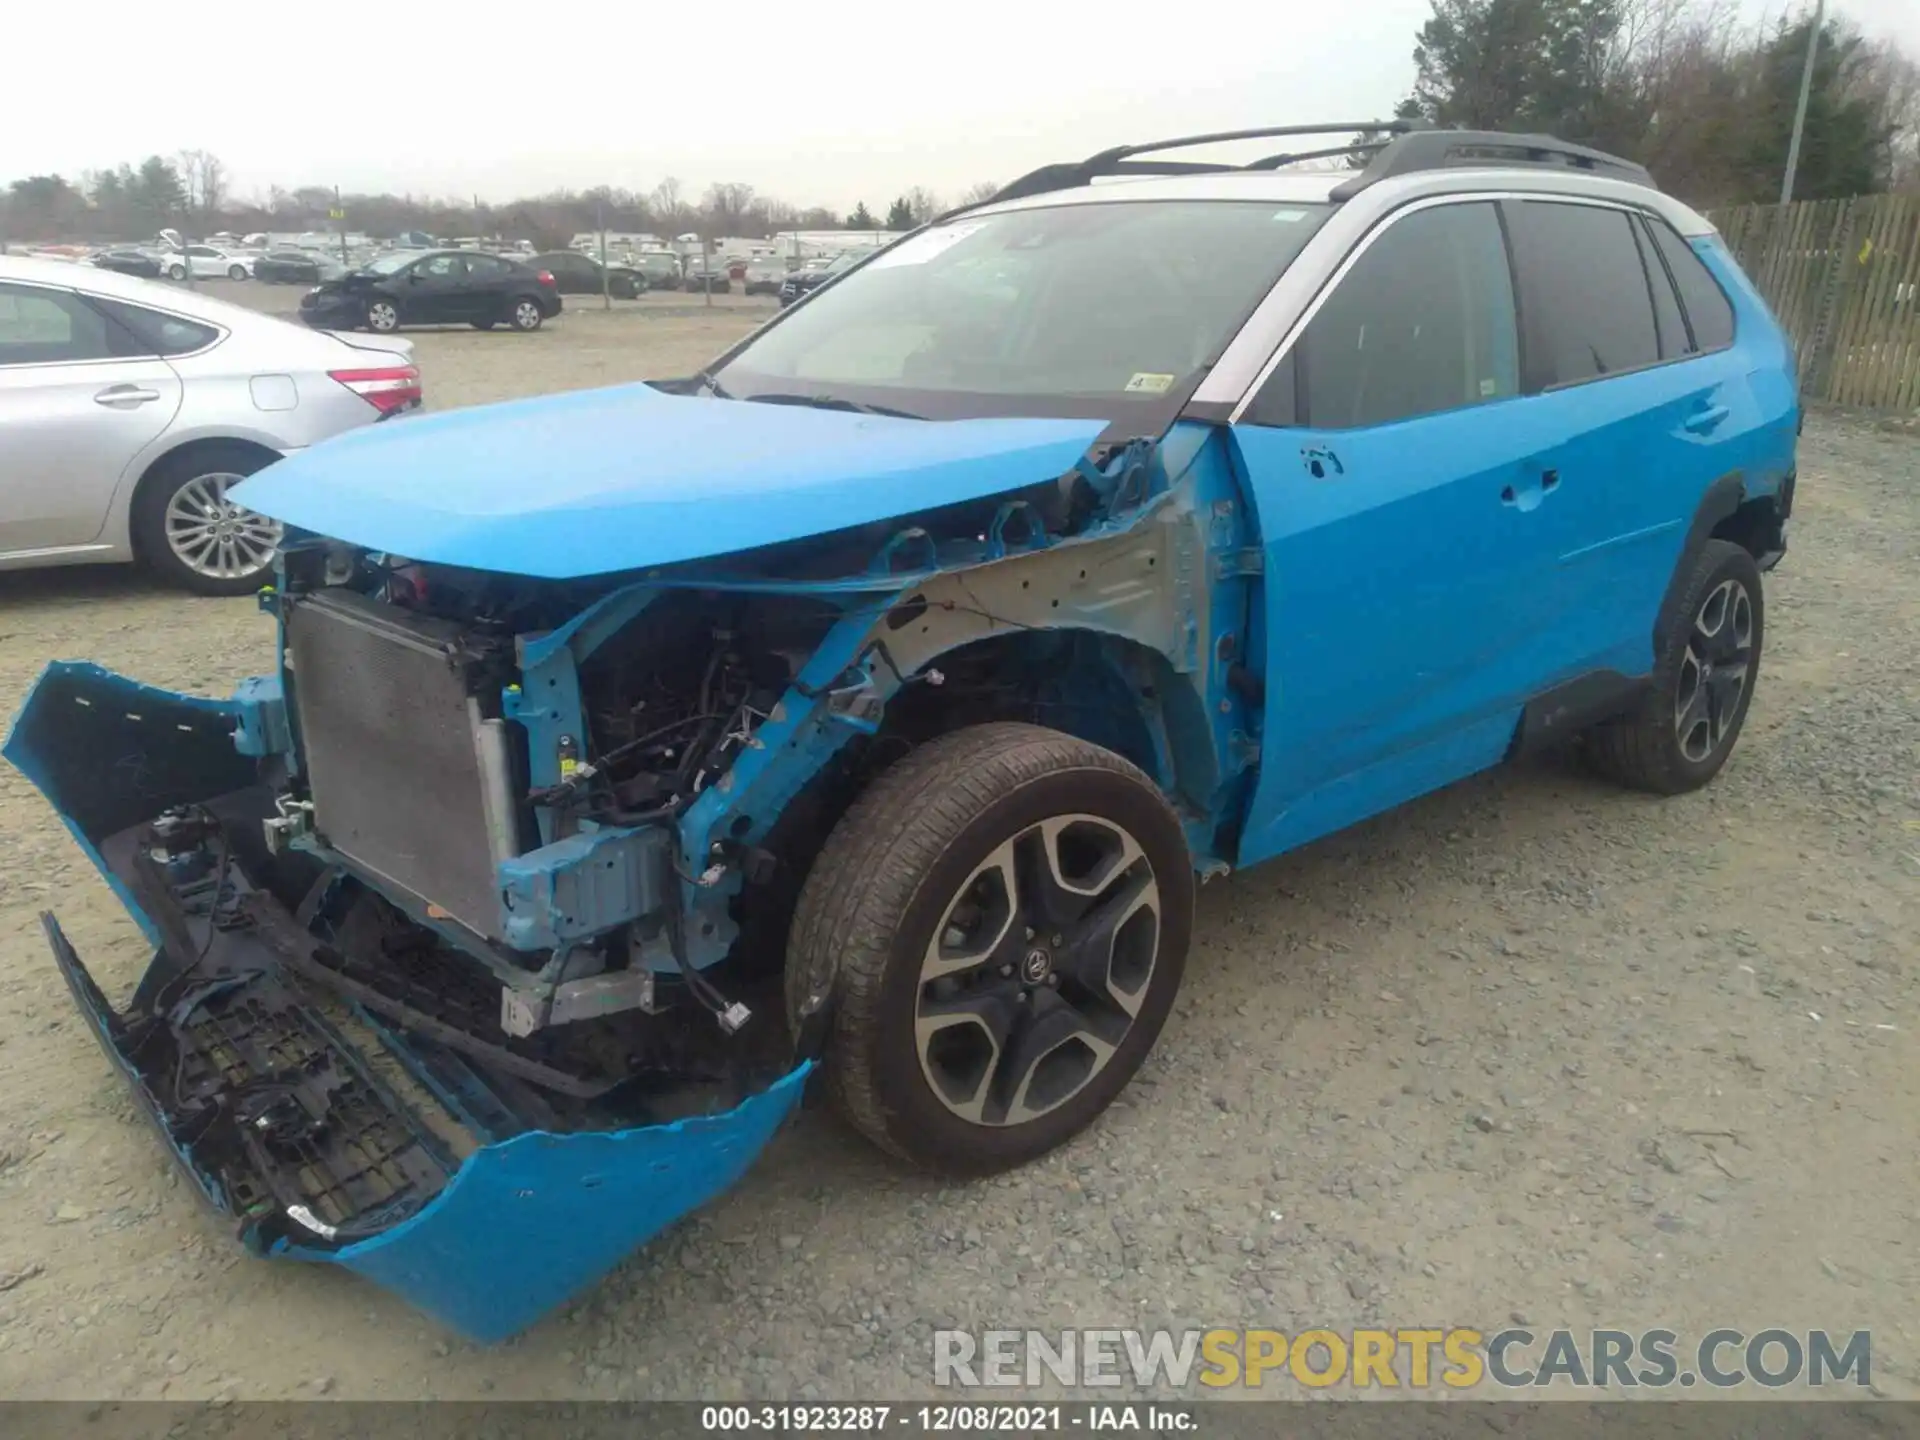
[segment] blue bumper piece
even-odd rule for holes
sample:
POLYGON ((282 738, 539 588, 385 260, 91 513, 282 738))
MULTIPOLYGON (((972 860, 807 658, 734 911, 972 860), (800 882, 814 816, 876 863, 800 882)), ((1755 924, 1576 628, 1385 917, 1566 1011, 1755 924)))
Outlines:
POLYGON ((729 1112, 629 1130, 564 1134, 529 1132, 470 1154, 442 1193, 421 1212, 381 1235, 326 1255, 290 1248, 290 1255, 336 1262, 401 1296, 471 1338, 484 1343, 507 1339, 597 1280, 646 1241, 735 1184, 797 1103, 808 1067, 803 1065, 729 1112))
MULTIPOLYGON (((39 787, 158 948, 127 1009, 113 1009, 50 914, 44 921, 57 963, 94 1032, 208 1203, 237 1224, 243 1243, 260 1254, 345 1266, 483 1344, 512 1336, 596 1281, 640 1245, 737 1182, 797 1104, 810 1066, 803 1062, 726 1110, 662 1123, 558 1131, 508 1124, 431 1081, 433 1053, 446 1075, 446 1053, 362 1014, 360 1018, 445 1107, 433 1125, 382 1081, 349 1039, 284 978, 247 914, 313 877, 274 873, 251 839, 272 801, 233 742, 244 707, 155 690, 89 664, 57 663, 43 671, 0 751, 39 787), (227 837, 235 867, 211 877, 212 898, 198 911, 182 896, 208 893, 207 875, 169 891, 147 827, 163 810, 200 807, 227 837), (362 1157, 373 1147, 389 1158, 378 1194, 367 1191, 362 1157), (325 1184, 297 1188, 325 1167, 330 1144, 349 1157, 325 1184), (478 1141, 457 1164, 443 1136, 457 1127, 478 1141), (278 1104, 276 1091, 298 1091, 298 1107, 278 1104)), ((463 1098, 489 1098, 482 1084, 463 1098)))

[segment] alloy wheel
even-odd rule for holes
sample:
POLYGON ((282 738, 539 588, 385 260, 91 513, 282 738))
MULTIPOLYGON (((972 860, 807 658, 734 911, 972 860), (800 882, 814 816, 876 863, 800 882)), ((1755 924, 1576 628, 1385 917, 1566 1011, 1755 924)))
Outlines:
POLYGON ((396 306, 390 302, 378 301, 369 305, 367 312, 367 320, 371 329, 381 332, 392 331, 398 327, 399 320, 396 306))
POLYGON ((1682 755, 1695 764, 1705 761, 1722 745, 1738 714, 1752 662, 1753 608, 1751 596, 1740 579, 1723 580, 1706 597, 1696 615, 1679 668, 1674 701, 1675 732, 1682 755))
POLYGON ((537 327, 541 318, 538 306, 529 300, 522 300, 516 307, 514 313, 514 325, 521 330, 531 330, 537 327))
POLYGON ((236 473, 218 472, 192 478, 180 486, 168 501, 164 517, 167 545, 182 564, 195 573, 212 579, 234 579, 260 571, 270 565, 282 536, 281 524, 228 501, 226 492, 245 477, 236 473))
POLYGON ((1030 826, 997 847, 973 872, 946 908, 921 961, 915 1012, 915 1041, 922 1072, 939 1101, 960 1118, 985 1126, 1011 1126, 1032 1120, 1066 1103, 1104 1069, 1129 1032, 1147 994, 1159 952, 1161 901, 1158 879, 1138 840, 1112 820, 1079 813, 1051 818, 1030 826))

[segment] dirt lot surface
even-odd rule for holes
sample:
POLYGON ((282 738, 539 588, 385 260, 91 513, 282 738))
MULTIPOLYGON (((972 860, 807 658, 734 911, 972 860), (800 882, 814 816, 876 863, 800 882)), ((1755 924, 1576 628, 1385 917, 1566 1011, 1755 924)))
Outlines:
MULTIPOLYGON (((1768 583, 1768 653, 1746 737, 1716 786, 1667 803, 1617 793, 1558 762, 1489 775, 1205 891, 1183 1000, 1146 1072, 1096 1129, 1045 1162, 990 1184, 948 1186, 900 1172, 818 1109, 808 1109, 736 1191, 626 1264, 575 1306, 505 1348, 476 1350, 344 1272, 244 1258, 178 1176, 68 1001, 35 924, 50 904, 111 991, 127 989, 145 961, 135 930, 34 790, 0 768, 0 1395, 54 1397, 845 1397, 925 1394, 934 1326, 1509 1324, 1671 1328, 1692 1339, 1714 1326, 1871 1328, 1878 1389, 1920 1395, 1920 1060, 1920 441, 1825 417, 1807 426, 1793 551, 1768 583)), ((123 573, 54 572, 0 582, 0 711, 11 712, 45 659, 87 656, 156 684, 216 694, 269 664, 270 629, 251 602, 183 599, 123 573)), ((713 313, 663 296, 607 315, 578 307, 539 335, 422 333, 418 349, 435 406, 686 371, 765 311, 736 300, 713 313)))

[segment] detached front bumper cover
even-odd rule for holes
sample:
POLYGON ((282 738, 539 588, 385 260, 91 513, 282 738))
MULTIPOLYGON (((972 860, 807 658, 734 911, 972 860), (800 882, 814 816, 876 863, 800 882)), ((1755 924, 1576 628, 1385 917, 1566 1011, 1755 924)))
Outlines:
POLYGON ((87 663, 55 662, 37 681, 0 752, 39 787, 157 949, 127 1008, 114 1010, 50 913, 43 919, 56 962, 90 1025, 198 1188, 256 1253, 341 1265, 385 1287, 478 1342, 512 1336, 594 1282, 645 1241, 734 1184, 796 1105, 809 1066, 803 1063, 728 1110, 648 1126, 556 1132, 513 1125, 485 1075, 430 1042, 357 1017, 444 1106, 431 1121, 382 1082, 353 1043, 282 970, 247 918, 247 905, 272 904, 271 859, 248 843, 268 800, 252 761, 232 745, 239 707, 147 687, 87 663), (180 806, 201 806, 226 847, 213 874, 166 868, 140 840, 153 817, 180 806))

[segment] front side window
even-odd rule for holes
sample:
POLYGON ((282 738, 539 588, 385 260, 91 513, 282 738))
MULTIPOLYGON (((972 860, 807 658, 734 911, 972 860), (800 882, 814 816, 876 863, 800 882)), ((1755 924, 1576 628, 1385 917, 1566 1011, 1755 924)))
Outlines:
POLYGON ((1515 242, 1528 283, 1529 335, 1541 352, 1546 385, 1574 384, 1658 363, 1661 354, 1651 292, 1628 212, 1578 203, 1526 201, 1514 206, 1515 242))
POLYGON ((1389 222, 1362 251, 1315 314, 1269 385, 1292 388, 1293 422, 1318 428, 1343 429, 1379 425, 1515 396, 1520 386, 1515 299, 1506 248, 1497 214, 1490 203, 1466 203, 1423 209, 1389 222))
POLYGON ((126 345, 115 345, 117 339, 105 317, 72 293, 0 284, 0 365, 56 364, 107 359, 125 352, 126 345))
POLYGON ((725 364, 716 377, 730 393, 843 394, 920 413, 951 415, 1004 413, 1008 402, 1030 413, 1108 415, 1177 394, 1209 366, 1329 213, 1324 205, 1219 200, 1078 203, 960 218, 902 241, 787 314, 725 364))

